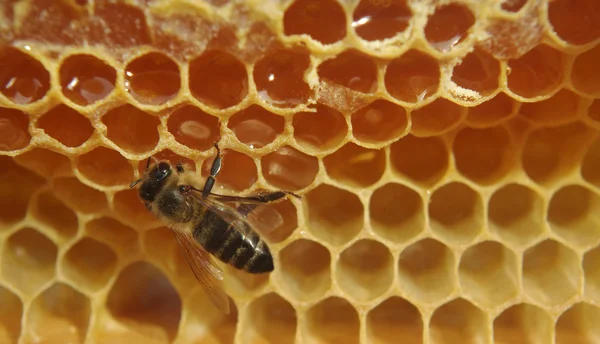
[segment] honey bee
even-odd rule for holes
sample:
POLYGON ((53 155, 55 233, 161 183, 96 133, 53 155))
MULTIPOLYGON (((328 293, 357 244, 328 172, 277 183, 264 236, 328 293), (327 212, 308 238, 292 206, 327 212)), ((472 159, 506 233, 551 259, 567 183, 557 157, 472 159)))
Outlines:
POLYGON ((225 313, 229 313, 229 300, 221 285, 223 273, 210 257, 213 256, 237 269, 254 274, 273 272, 274 266, 273 259, 269 248, 251 224, 250 217, 258 206, 282 200, 289 195, 300 198, 293 193, 283 191, 258 193, 248 197, 221 195, 211 192, 222 165, 221 153, 218 145, 214 143, 217 153, 202 190, 193 186, 196 173, 186 170, 180 162, 174 167, 169 163, 159 161, 153 157, 148 158, 144 175, 130 184, 131 189, 138 185, 139 196, 146 207, 167 225, 171 230, 201 287, 214 305, 225 313), (154 160, 154 166, 149 165, 154 160))

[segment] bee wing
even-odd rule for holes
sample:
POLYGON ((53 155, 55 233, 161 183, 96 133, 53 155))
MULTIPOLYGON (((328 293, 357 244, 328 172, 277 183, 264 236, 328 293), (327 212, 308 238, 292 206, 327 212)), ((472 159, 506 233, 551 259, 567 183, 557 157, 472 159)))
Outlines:
POLYGON ((195 240, 188 234, 175 229, 171 229, 176 240, 183 250, 184 255, 189 264, 191 269, 202 288, 213 304, 225 313, 228 314, 230 310, 229 305, 229 300, 227 295, 222 288, 221 283, 223 279, 223 272, 214 264, 210 254, 203 249, 196 240, 195 240))

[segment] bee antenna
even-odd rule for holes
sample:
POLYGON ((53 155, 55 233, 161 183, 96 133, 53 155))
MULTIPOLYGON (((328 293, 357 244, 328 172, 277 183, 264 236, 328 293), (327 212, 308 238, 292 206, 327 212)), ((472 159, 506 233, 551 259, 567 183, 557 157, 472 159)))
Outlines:
POLYGON ((136 186, 142 179, 137 179, 139 180, 136 180, 130 184, 130 188, 132 188, 136 186))

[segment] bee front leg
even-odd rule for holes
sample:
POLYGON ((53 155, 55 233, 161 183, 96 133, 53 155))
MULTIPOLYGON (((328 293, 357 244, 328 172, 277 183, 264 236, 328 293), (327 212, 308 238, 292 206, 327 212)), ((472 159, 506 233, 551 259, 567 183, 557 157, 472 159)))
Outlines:
POLYGON ((222 164, 221 154, 220 149, 217 143, 215 141, 214 146, 217 150, 217 154, 212 164, 209 177, 208 176, 202 191, 203 195, 206 196, 210 193, 214 185, 216 178, 220 171, 222 164))

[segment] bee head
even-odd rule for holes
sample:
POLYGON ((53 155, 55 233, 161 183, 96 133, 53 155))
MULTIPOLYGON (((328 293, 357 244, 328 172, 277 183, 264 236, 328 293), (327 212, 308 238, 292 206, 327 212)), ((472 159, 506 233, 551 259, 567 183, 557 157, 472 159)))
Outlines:
POLYGON ((139 195, 144 201, 151 202, 153 201, 156 195, 161 189, 165 182, 168 176, 170 176, 172 172, 172 168, 169 164, 164 162, 161 162, 156 164, 151 168, 148 166, 144 177, 134 182, 129 186, 132 187, 141 182, 141 185, 139 189, 139 195))

